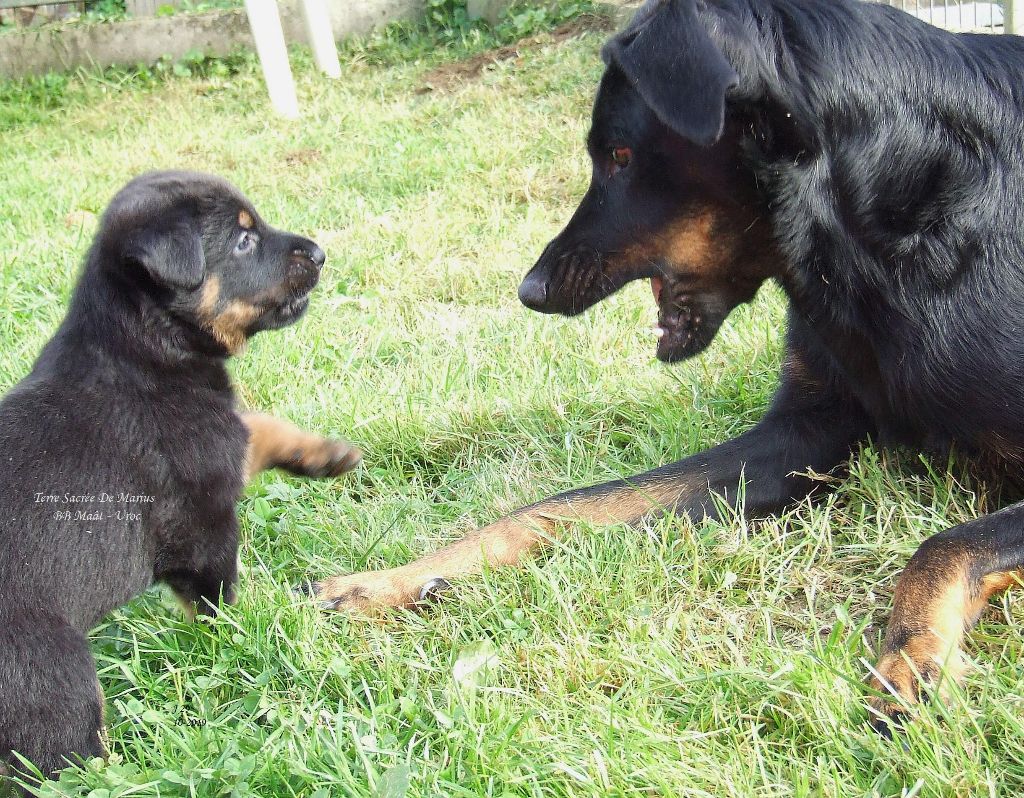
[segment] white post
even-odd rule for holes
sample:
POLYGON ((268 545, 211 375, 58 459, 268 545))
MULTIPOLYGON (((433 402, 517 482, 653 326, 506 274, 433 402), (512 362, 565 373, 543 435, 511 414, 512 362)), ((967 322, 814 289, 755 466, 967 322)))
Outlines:
POLYGON ((326 0, 302 0, 301 4, 308 37, 312 47, 315 61, 320 70, 332 78, 340 78, 341 73, 329 10, 326 0))
POLYGON ((1012 34, 1024 34, 1024 0, 1005 0, 1004 7, 1004 32, 1012 34))
POLYGON ((496 25, 500 19, 502 12, 512 4, 512 0, 467 0, 466 7, 467 15, 470 20, 484 19, 489 25, 496 25))
POLYGON ((272 105, 277 112, 287 118, 296 119, 299 115, 298 102, 293 78, 288 59, 285 41, 276 0, 245 0, 245 6, 272 105))

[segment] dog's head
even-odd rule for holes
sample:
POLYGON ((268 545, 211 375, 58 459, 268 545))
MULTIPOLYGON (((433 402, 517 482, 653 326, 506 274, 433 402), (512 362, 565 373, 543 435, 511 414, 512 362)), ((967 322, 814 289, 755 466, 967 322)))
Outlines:
POLYGON ((593 166, 591 186, 567 226, 548 246, 521 285, 519 295, 524 304, 537 311, 573 315, 583 311, 633 280, 649 278, 659 308, 657 357, 669 363, 697 354, 708 346, 731 309, 753 297, 761 283, 771 275, 777 260, 752 170, 744 166, 741 144, 744 123, 726 113, 726 94, 740 80, 699 19, 695 0, 659 0, 643 8, 629 28, 610 42, 603 53, 608 66, 600 84, 587 143, 593 166))
POLYGON ((148 173, 129 182, 113 199, 104 214, 94 248, 100 269, 126 290, 140 291, 178 320, 210 337, 229 353, 239 350, 247 339, 259 331, 283 327, 297 320, 308 306, 309 294, 318 282, 326 255, 312 240, 268 226, 238 189, 219 177, 196 173, 172 171, 148 173))

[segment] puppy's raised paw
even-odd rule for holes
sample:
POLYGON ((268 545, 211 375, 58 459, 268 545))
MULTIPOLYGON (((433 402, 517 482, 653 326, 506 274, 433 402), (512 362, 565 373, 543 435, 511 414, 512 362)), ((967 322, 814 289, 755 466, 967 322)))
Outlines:
POLYGON ((358 448, 343 440, 326 438, 303 430, 289 422, 262 413, 246 413, 241 416, 249 431, 249 444, 246 456, 246 473, 250 478, 257 473, 268 468, 281 468, 297 475, 317 478, 338 476, 355 468, 362 459, 362 453, 358 448))
POLYGON ((295 474, 316 478, 335 477, 352 470, 361 462, 362 454, 360 449, 342 440, 322 438, 310 436, 292 452, 291 457, 279 463, 280 467, 295 474))

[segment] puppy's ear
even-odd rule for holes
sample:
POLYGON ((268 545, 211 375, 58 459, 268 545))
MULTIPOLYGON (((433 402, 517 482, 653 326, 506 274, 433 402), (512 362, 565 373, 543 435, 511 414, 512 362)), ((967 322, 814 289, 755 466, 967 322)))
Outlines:
POLYGON ((139 263, 157 283, 181 289, 197 289, 205 277, 206 263, 198 220, 183 217, 161 219, 138 230, 130 237, 127 248, 129 258, 139 263))
POLYGON ((724 128, 725 91, 738 83, 738 76, 712 40, 697 16, 696 0, 652 0, 637 13, 627 29, 608 42, 602 54, 606 62, 617 64, 660 120, 680 135, 700 145, 709 146, 718 140, 724 128))

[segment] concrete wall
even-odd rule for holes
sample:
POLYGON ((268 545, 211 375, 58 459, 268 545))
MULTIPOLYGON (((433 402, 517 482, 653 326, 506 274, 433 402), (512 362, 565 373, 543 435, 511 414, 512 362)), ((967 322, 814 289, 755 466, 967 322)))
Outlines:
MULTIPOLYGON (((158 18, 129 20, 113 23, 80 24, 0 34, 0 79, 97 66, 149 64, 164 56, 179 58, 188 52, 197 50, 212 56, 223 56, 242 48, 254 48, 244 10, 229 10, 158 18)), ((363 33, 393 20, 416 18, 424 13, 424 0, 329 0, 335 39, 363 33)), ((307 42, 300 11, 295 0, 284 0, 280 4, 285 32, 289 42, 307 42)))

